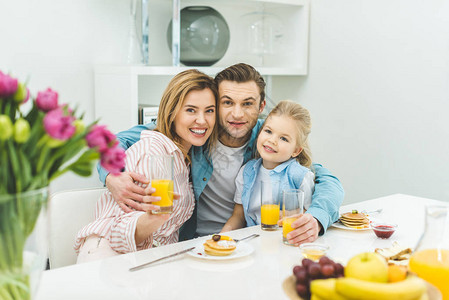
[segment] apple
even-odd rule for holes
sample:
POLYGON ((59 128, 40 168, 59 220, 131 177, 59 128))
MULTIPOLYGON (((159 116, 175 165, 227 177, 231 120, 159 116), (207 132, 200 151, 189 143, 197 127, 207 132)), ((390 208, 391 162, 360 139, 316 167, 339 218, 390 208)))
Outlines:
POLYGON ((356 278, 362 280, 385 283, 388 281, 388 265, 386 261, 383 257, 376 253, 372 252, 366 252, 353 256, 348 262, 344 270, 345 276, 346 277, 356 278))

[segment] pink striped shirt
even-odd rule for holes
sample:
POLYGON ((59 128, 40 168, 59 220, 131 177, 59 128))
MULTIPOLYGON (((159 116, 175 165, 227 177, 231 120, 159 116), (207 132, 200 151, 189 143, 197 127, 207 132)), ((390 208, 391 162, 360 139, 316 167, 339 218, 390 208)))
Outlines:
POLYGON ((168 220, 151 236, 140 244, 136 246, 135 239, 135 235, 137 219, 146 212, 136 211, 127 214, 119 207, 109 191, 105 191, 98 201, 96 206, 95 221, 87 225, 78 232, 74 247, 77 253, 84 242, 85 238, 91 235, 97 235, 108 239, 113 250, 120 253, 126 253, 150 248, 154 245, 164 245, 174 243, 178 241, 179 229, 183 223, 189 219, 193 212, 195 203, 192 188, 189 182, 189 171, 185 162, 185 158, 180 149, 171 140, 161 133, 153 131, 142 131, 140 140, 132 146, 126 152, 126 170, 145 175, 145 176, 150 179, 149 158, 154 155, 159 155, 172 154, 174 158, 174 190, 180 194, 181 198, 174 201, 173 212, 168 220))

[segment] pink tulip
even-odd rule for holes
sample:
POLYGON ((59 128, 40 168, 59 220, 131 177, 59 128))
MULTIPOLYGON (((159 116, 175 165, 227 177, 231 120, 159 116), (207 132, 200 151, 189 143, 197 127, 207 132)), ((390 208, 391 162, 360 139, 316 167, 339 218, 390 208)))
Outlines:
POLYGON ((25 103, 29 100, 30 96, 30 92, 28 88, 27 89, 27 93, 25 98, 22 103, 23 104, 25 103))
POLYGON ((112 175, 117 174, 121 172, 125 166, 125 157, 126 157, 125 153, 123 149, 117 146, 112 148, 108 148, 106 151, 101 154, 101 163, 102 167, 109 171, 112 175))
POLYGON ((0 98, 5 98, 10 96, 14 94, 16 91, 18 87, 18 80, 9 76, 5 74, 0 71, 0 98))
POLYGON ((64 112, 63 107, 58 108, 51 111, 46 114, 43 121, 44 127, 48 135, 55 139, 62 140, 66 140, 70 138, 75 132, 75 127, 73 123, 75 119, 71 114, 71 112, 64 112))
POLYGON ((97 148, 99 152, 104 152, 110 148, 114 147, 118 143, 114 134, 109 131, 106 127, 107 126, 94 125, 96 126, 93 126, 90 132, 86 137, 86 139, 87 143, 90 148, 97 148))
POLYGON ((36 100, 36 104, 39 109, 45 112, 47 112, 56 109, 58 106, 58 92, 54 91, 49 88, 47 88, 47 90, 39 92, 38 93, 36 100))

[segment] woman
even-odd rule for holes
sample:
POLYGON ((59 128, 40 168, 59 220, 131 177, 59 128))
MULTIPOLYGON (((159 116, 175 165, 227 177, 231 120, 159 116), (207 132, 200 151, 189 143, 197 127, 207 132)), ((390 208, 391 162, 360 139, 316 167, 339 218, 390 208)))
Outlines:
MULTIPOLYGON (((201 146, 208 143, 209 149, 213 147, 217 138, 217 133, 215 124, 216 116, 216 102, 218 98, 217 89, 212 78, 196 70, 188 70, 178 74, 171 80, 164 93, 160 103, 157 119, 157 125, 155 131, 143 131, 140 140, 126 151, 126 170, 142 174, 149 178, 148 159, 154 155, 174 155, 174 189, 180 193, 178 201, 174 201, 173 212, 169 215, 153 215, 151 211, 160 208, 150 203, 146 205, 147 212, 135 211, 126 214, 116 202, 109 191, 105 192, 97 203, 96 212, 96 220, 79 231, 74 247, 78 254, 78 263, 90 261, 115 255, 150 248, 154 245, 163 245, 178 242, 178 231, 182 224, 189 219, 192 214, 195 203, 189 178, 190 150, 192 146, 201 146)), ((154 197, 148 197, 148 202, 155 201, 154 197)))

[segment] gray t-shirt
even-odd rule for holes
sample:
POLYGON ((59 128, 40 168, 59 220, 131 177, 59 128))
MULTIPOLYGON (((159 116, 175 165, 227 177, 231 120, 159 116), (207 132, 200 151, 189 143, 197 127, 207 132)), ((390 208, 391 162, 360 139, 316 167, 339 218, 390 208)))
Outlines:
MULTIPOLYGON (((261 163, 257 177, 254 183, 253 188, 251 195, 247 214, 254 220, 255 220, 257 224, 261 224, 261 213, 260 209, 261 205, 261 182, 266 182, 271 183, 270 175, 270 170, 264 168, 261 163)), ((244 181, 243 178, 244 165, 240 170, 237 176, 236 181, 236 192, 234 198, 234 202, 238 204, 242 204, 242 197, 244 181)), ((268 187, 267 194, 271 194, 271 184, 268 187)))
POLYGON ((246 144, 238 148, 230 148, 218 142, 216 150, 212 154, 213 172, 209 181, 199 198, 197 212, 197 235, 202 236, 218 233, 232 214, 234 207, 235 179, 243 163, 246 144))

